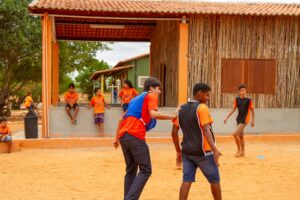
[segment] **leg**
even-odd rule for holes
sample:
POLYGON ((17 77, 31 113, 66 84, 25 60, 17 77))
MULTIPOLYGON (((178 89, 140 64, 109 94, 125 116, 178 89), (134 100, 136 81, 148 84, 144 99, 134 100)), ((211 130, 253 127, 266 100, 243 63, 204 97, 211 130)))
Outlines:
POLYGON ((237 128, 233 136, 234 136, 235 141, 237 146, 237 153, 234 155, 237 156, 242 152, 242 146, 241 141, 239 136, 242 134, 244 127, 244 125, 243 124, 239 124, 238 123, 237 128))
POLYGON ((73 122, 73 118, 71 114, 71 110, 70 107, 68 107, 67 105, 65 109, 71 121, 73 122))
POLYGON ((142 192, 145 185, 152 173, 151 161, 150 156, 148 145, 142 140, 135 138, 135 142, 134 140, 130 145, 130 150, 133 157, 139 168, 139 172, 135 178, 125 198, 125 200, 138 200, 142 192))
POLYGON ((126 141, 124 141, 121 137, 120 142, 122 149, 126 165, 126 173, 124 183, 124 199, 128 193, 129 189, 130 189, 135 178, 137 173, 138 167, 138 166, 135 162, 133 157, 127 145, 128 145, 126 141))
POLYGON ((221 191, 220 180, 219 169, 214 160, 214 156, 212 155, 207 155, 207 156, 194 160, 197 162, 200 169, 204 175, 211 185, 211 190, 214 200, 221 200, 222 198, 221 191))
POLYGON ((222 198, 221 192, 221 188, 220 183, 215 183, 211 184, 211 191, 213 195, 214 200, 221 200, 222 198))
POLYGON ((235 155, 238 155, 241 150, 240 140, 238 136, 238 134, 237 136, 235 132, 233 135, 237 148, 237 151, 235 155))
POLYGON ((11 151, 12 145, 12 141, 8 141, 7 143, 8 147, 8 153, 12 152, 11 151))
POLYGON ((79 106, 77 106, 79 105, 75 106, 74 110, 75 108, 74 114, 74 118, 73 118, 75 123, 76 123, 76 119, 79 111, 79 106))
POLYGON ((241 154, 239 155, 244 156, 245 154, 245 146, 244 135, 243 134, 239 136, 241 143, 241 154))
POLYGON ((104 137, 104 125, 105 124, 101 123, 99 124, 100 136, 100 137, 104 137))
POLYGON ((192 182, 183 182, 180 189, 180 193, 179 200, 187 200, 191 185, 192 185, 192 182))

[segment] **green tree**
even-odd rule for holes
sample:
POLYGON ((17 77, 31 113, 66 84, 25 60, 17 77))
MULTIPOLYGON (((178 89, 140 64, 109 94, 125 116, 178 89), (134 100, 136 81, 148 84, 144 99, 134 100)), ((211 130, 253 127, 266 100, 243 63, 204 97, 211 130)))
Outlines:
POLYGON ((75 79, 78 84, 79 87, 83 93, 88 94, 88 95, 90 99, 93 95, 93 83, 90 79, 91 75, 96 71, 102 70, 109 69, 109 65, 106 62, 102 61, 99 62, 98 60, 94 59, 90 66, 87 66, 77 72, 79 72, 79 74, 75 79))

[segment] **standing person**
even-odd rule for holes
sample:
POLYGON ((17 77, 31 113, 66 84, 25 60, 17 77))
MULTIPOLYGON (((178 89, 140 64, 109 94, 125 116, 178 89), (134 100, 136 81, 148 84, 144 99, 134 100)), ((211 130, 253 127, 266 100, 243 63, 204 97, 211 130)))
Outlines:
POLYGON ((34 102, 32 98, 32 92, 28 92, 26 97, 24 101, 24 105, 26 109, 31 110, 33 110, 35 106, 34 107, 34 102))
POLYGON ((129 103, 131 100, 133 98, 139 94, 133 86, 130 80, 124 80, 123 87, 119 94, 119 98, 124 112, 126 112, 128 108, 129 103))
POLYGON ((235 157, 241 157, 245 155, 245 150, 244 131, 245 127, 246 127, 250 120, 250 112, 252 112, 252 116, 251 127, 255 127, 255 117, 254 108, 252 100, 246 96, 247 90, 246 85, 242 84, 238 86, 239 94, 238 98, 237 96, 233 104, 233 108, 232 110, 224 120, 225 125, 226 123, 229 118, 236 110, 237 107, 238 109, 238 115, 236 119, 237 123, 237 127, 233 135, 234 138, 237 146, 237 151, 235 155, 235 157))
POLYGON ((99 137, 104 137, 104 118, 105 108, 106 106, 109 110, 110 108, 110 106, 105 103, 105 100, 100 88, 96 88, 94 91, 95 95, 91 100, 89 105, 88 106, 89 108, 94 107, 94 118, 95 116, 94 122, 97 127, 98 127, 99 131, 99 137))
POLYGON ((218 166, 220 153, 215 144, 215 138, 212 129, 213 120, 210 114, 208 106, 205 104, 209 99, 210 87, 204 83, 196 83, 193 88, 193 93, 194 99, 179 107, 178 118, 173 121, 172 137, 175 148, 177 152, 177 163, 183 163, 183 181, 180 190, 180 200, 187 200, 190 188, 193 182, 195 182, 196 169, 199 168, 211 185, 211 190, 214 200, 221 200, 222 198, 221 193, 220 178, 218 166), (178 134, 180 127, 183 133, 182 148, 180 148, 178 134))
POLYGON ((7 119, 3 117, 1 118, 0 119, 0 142, 4 142, 7 143, 8 147, 8 153, 12 152, 11 151, 12 143, 12 134, 10 129, 8 125, 7 124, 7 119))
POLYGON ((144 187, 152 172, 151 161, 148 146, 145 141, 146 131, 147 131, 156 126, 156 119, 163 120, 170 120, 176 118, 175 114, 171 115, 162 113, 158 111, 158 95, 161 93, 160 88, 161 84, 158 79, 150 77, 144 83, 143 93, 133 99, 130 103, 127 111, 123 118, 119 123, 114 144, 115 148, 117 148, 120 141, 126 165, 126 172, 124 184, 124 200, 135 200, 139 199, 144 187))
POLYGON ((75 90, 75 86, 72 82, 70 85, 69 83, 69 89, 67 93, 65 94, 64 98, 66 103, 65 108, 66 111, 70 119, 72 124, 76 124, 76 120, 79 110, 79 106, 77 102, 78 100, 78 94, 75 90), (71 109, 74 109, 74 116, 72 116, 71 111, 71 109))

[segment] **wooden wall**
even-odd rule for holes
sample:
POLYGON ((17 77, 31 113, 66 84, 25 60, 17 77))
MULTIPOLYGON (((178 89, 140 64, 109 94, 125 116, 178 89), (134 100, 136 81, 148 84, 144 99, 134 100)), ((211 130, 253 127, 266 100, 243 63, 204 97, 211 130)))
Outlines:
POLYGON ((151 54, 150 59, 151 67, 151 75, 161 80, 162 82, 162 91, 166 91, 164 95, 163 92, 160 96, 160 103, 162 106, 164 101, 166 106, 177 106, 178 84, 178 59, 179 37, 179 22, 169 21, 159 21, 152 36, 151 41, 151 54), (166 79, 163 80, 164 73, 163 66, 165 66, 166 79))
POLYGON ((191 96, 192 85, 197 82, 201 81, 209 83, 212 88, 212 92, 210 106, 215 108, 226 107, 231 107, 236 94, 221 94, 221 59, 276 59, 277 65, 277 74, 276 79, 275 94, 249 94, 254 100, 256 107, 263 108, 291 108, 300 107, 300 17, 284 17, 230 16, 195 15, 190 17, 189 36, 189 53, 188 57, 189 67, 189 96, 191 96))

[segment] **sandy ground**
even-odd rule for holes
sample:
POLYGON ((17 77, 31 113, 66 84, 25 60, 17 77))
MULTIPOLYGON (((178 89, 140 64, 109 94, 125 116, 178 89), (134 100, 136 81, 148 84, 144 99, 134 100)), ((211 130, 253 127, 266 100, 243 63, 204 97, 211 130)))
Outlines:
MULTIPOLYGON (((0 154, 0 199, 11 200, 101 200, 122 200, 123 188, 124 164, 121 149, 115 150, 109 147, 94 148, 49 150, 31 149, 24 149, 20 152, 9 154, 0 154)), ((221 160, 220 170, 223 193, 223 199, 230 200, 295 200, 300 199, 300 140, 292 142, 248 142, 246 147, 247 151, 246 157, 237 159, 233 157, 234 147, 232 142, 223 142, 218 145, 224 154, 221 160)), ((153 173, 144 190, 140 199, 145 200, 178 200, 178 191, 181 181, 182 172, 175 168, 175 152, 172 144, 149 144, 152 158, 153 173)), ((200 171, 197 171, 197 181, 193 184, 190 194, 190 200, 203 200, 212 199, 207 181, 204 178, 200 171)))

